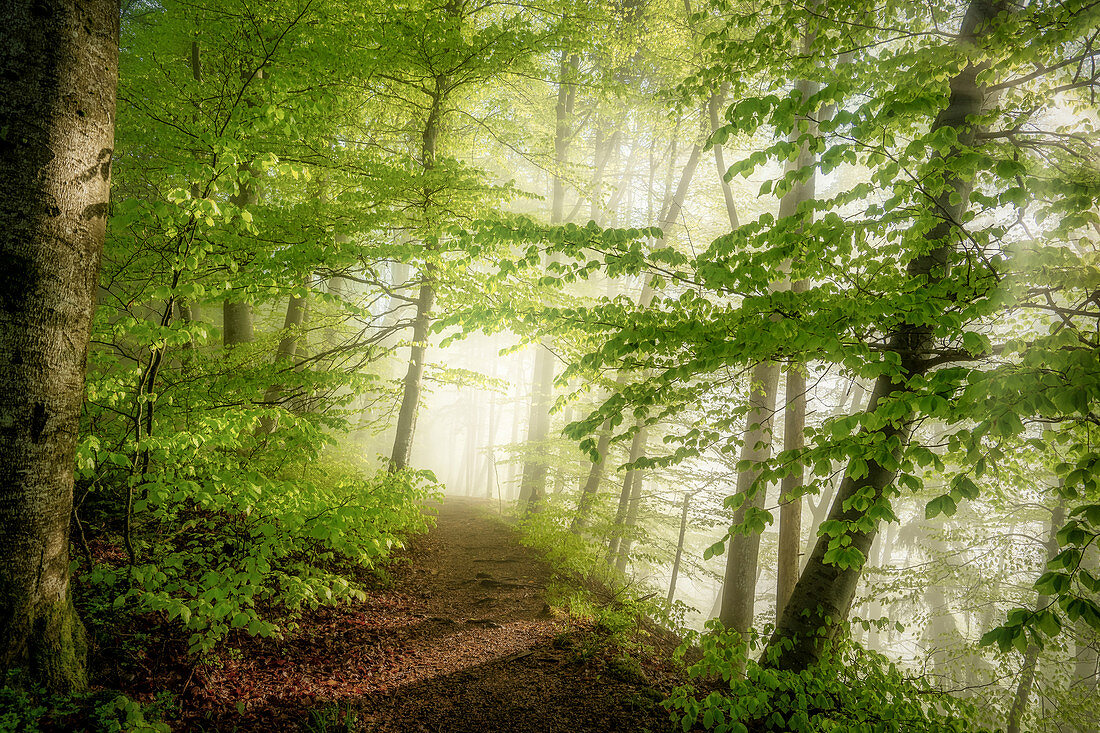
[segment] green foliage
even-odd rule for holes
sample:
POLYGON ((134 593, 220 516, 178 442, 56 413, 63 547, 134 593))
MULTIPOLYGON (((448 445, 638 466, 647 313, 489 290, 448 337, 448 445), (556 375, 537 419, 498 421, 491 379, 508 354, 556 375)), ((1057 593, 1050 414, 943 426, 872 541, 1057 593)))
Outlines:
POLYGON ((749 652, 761 646, 762 639, 755 636, 747 642, 737 633, 724 629, 715 621, 708 625, 709 633, 693 634, 677 652, 681 658, 695 645, 702 657, 686 668, 690 681, 676 688, 665 704, 675 721, 687 732, 697 725, 721 733, 744 733, 751 731, 833 731, 842 732, 923 730, 938 733, 962 733, 980 730, 970 705, 929 685, 923 678, 910 678, 884 657, 846 641, 831 648, 817 665, 797 673, 776 670, 749 658, 749 652))
POLYGON ((0 688, 0 733, 38 733, 45 730, 75 729, 85 717, 93 723, 93 729, 105 733, 169 733, 171 727, 159 719, 163 711, 160 701, 148 706, 133 700, 125 695, 100 692, 80 693, 62 696, 47 693, 44 689, 27 685, 18 669, 8 671, 5 682, 0 688))
POLYGON ((354 567, 371 568, 403 543, 403 537, 427 530, 430 520, 421 503, 440 491, 429 473, 408 471, 396 474, 383 471, 369 476, 347 464, 330 460, 314 464, 292 464, 276 477, 246 472, 232 474, 240 481, 194 481, 176 485, 174 493, 150 498, 148 531, 157 537, 138 565, 112 568, 98 565, 90 575, 91 581, 120 589, 115 607, 131 602, 136 611, 155 611, 179 623, 190 632, 189 643, 192 653, 209 651, 235 628, 252 636, 279 637, 287 627, 277 620, 289 610, 364 599, 364 592, 354 580, 354 567))
POLYGON ((343 731, 350 733, 357 730, 357 715, 354 707, 350 702, 343 705, 330 704, 310 710, 309 719, 304 726, 304 730, 308 733, 336 733, 343 731))
POLYGON ((164 722, 147 720, 144 706, 130 699, 125 695, 120 694, 95 708, 94 716, 100 730, 106 733, 168 733, 172 729, 164 722))

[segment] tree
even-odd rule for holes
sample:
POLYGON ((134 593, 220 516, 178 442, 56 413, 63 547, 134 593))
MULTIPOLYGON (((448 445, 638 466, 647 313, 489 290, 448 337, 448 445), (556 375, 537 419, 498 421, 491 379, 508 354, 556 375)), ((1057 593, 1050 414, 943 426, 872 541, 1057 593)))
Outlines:
POLYGON ((5 142, 0 148, 0 167, 6 184, 0 198, 3 285, 0 289, 0 408, 3 426, 0 442, 0 556, 0 671, 28 666, 31 678, 60 693, 86 687, 86 632, 73 607, 69 585, 69 527, 72 504, 74 460, 99 265, 105 235, 113 147, 120 5, 115 0, 17 2, 9 6, 0 35, 0 126, 5 142))

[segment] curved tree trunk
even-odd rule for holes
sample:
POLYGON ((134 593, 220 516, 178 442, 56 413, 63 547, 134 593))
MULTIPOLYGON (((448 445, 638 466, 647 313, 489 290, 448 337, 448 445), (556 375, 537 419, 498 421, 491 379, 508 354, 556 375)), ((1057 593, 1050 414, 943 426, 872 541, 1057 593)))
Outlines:
POLYGON ((86 687, 86 632, 72 607, 69 583, 69 533, 76 443, 85 377, 85 365, 108 210, 118 51, 119 5, 113 0, 14 0, 7 4, 0 30, 0 122, 5 141, 0 152, 0 274, 0 558, 0 674, 17 667, 28 670, 30 679, 60 693, 86 687))

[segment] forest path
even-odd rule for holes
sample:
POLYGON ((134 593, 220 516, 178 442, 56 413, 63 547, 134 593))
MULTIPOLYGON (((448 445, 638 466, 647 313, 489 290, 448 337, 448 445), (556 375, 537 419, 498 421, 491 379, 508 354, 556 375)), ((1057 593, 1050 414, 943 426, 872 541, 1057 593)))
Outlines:
POLYGON ((391 568, 392 587, 371 593, 364 603, 309 612, 302 620, 300 631, 280 644, 244 642, 240 653, 228 656, 200 682, 206 710, 195 729, 266 730, 481 733, 531 733, 668 731, 668 716, 656 703, 662 696, 644 678, 609 674, 597 636, 550 609, 544 593, 552 574, 535 552, 519 544, 516 532, 493 514, 495 507, 484 502, 449 496, 439 509, 437 527, 412 542, 391 568), (238 700, 227 710, 225 700, 238 700))

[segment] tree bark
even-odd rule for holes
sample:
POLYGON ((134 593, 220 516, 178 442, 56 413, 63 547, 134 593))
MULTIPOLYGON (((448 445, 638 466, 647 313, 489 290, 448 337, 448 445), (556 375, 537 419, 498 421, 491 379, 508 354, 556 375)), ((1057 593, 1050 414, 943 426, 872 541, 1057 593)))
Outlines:
POLYGON ((610 447, 612 433, 609 421, 605 421, 601 427, 596 448, 598 459, 591 463, 586 481, 582 488, 578 506, 570 527, 571 532, 578 535, 584 528, 593 505, 603 476, 607 453, 610 447))
MULTIPOLYGON (((815 663, 847 617, 861 571, 860 565, 843 567, 824 562, 830 537, 819 538, 763 656, 764 663, 783 669, 799 671, 815 663)), ((960 177, 947 174, 944 189, 935 196, 935 207, 944 218, 925 235, 934 248, 912 260, 907 267, 910 278, 925 282, 924 288, 936 288, 945 278, 942 266, 953 252, 952 234, 967 206, 970 185, 960 177)), ((867 410, 874 411, 880 403, 909 392, 909 379, 927 372, 924 362, 932 345, 932 328, 927 324, 901 324, 887 334, 888 349, 900 357, 902 376, 896 383, 888 374, 878 377, 867 410)), ((948 105, 933 121, 932 131, 952 126, 957 132, 960 148, 974 144, 976 129, 966 118, 980 113, 987 96, 986 90, 977 84, 977 75, 985 66, 969 65, 951 81, 948 105)), ((892 482, 896 472, 872 460, 867 462, 867 474, 857 480, 846 475, 833 502, 829 518, 851 523, 865 517, 862 511, 844 507, 846 502, 860 492, 869 492, 877 502, 892 482)), ((979 39, 991 19, 1007 8, 1003 0, 973 0, 963 21, 959 42, 970 44, 979 39)), ((907 442, 914 414, 903 415, 876 430, 876 440, 895 445, 895 459, 907 442)), ((867 557, 876 532, 877 526, 868 531, 851 531, 851 545, 867 557)), ((959 156, 959 147, 946 152, 948 158, 959 156)))
MULTIPOLYGON (((419 407, 428 341, 432 320, 431 312, 435 302, 434 269, 430 263, 426 263, 421 270, 421 283, 417 297, 409 361, 403 383, 402 399, 391 456, 390 467, 391 473, 406 469, 410 462, 416 423, 419 407)), ((434 79, 435 85, 431 105, 422 136, 422 167, 426 173, 435 167, 447 77, 439 75, 434 79)), ((424 213, 427 218, 431 193, 425 190, 424 213)))
MULTIPOLYGON (((723 145, 715 143, 713 147, 714 158, 725 204, 727 214, 731 230, 739 228, 739 220, 736 205, 729 182, 725 178, 728 168, 724 159, 723 145)), ((729 89, 729 82, 724 82, 718 92, 710 97, 707 107, 712 133, 719 128, 718 108, 724 103, 729 89)))
POLYGON ((17 667, 28 671, 28 678, 59 694, 84 689, 87 683, 85 631, 71 603, 69 569, 69 525, 72 508, 75 450, 98 273, 108 214, 118 56, 119 4, 112 0, 15 0, 7 4, 0 32, 0 122, 4 143, 0 148, 0 272, 0 558, 0 674, 17 667))
MULTIPOLYGON (((804 486, 804 471, 801 464, 797 464, 790 475, 783 478, 781 485, 778 549, 776 613, 777 622, 782 616, 783 610, 794 589, 800 571, 801 535, 803 500, 801 495, 795 495, 804 486)), ((784 451, 798 450, 803 448, 806 411, 805 393, 806 389, 805 377, 796 365, 787 370, 785 389, 787 402, 784 418, 784 451)))
MULTIPOLYGON (((609 564, 618 564, 616 559, 620 553, 620 546, 626 533, 631 525, 631 506, 636 503, 638 491, 637 484, 640 477, 633 464, 645 454, 646 443, 648 442, 648 427, 640 421, 633 436, 628 458, 628 463, 631 467, 626 471, 623 482, 617 511, 608 545, 607 560, 609 564)), ((635 517, 638 512, 634 511, 635 517)))
POLYGON ((417 298, 417 314, 414 320, 410 358, 403 385, 403 393, 396 431, 394 446, 391 456, 391 471, 398 471, 408 467, 411 456, 413 439, 419 405, 428 339, 431 323, 431 310, 434 304, 435 294, 430 275, 426 273, 417 298))
MULTIPOLYGON (((752 625, 754 616, 755 598, 759 561, 760 533, 738 533, 729 538, 719 617, 723 625, 744 635, 752 625)), ((769 362, 756 365, 752 371, 746 429, 740 460, 760 463, 770 459, 772 423, 776 402, 776 390, 779 373, 778 365, 769 362)), ((762 511, 767 491, 761 486, 749 497, 748 492, 759 474, 757 468, 738 472, 737 493, 747 497, 734 514, 734 523, 743 522, 750 507, 762 511)))

